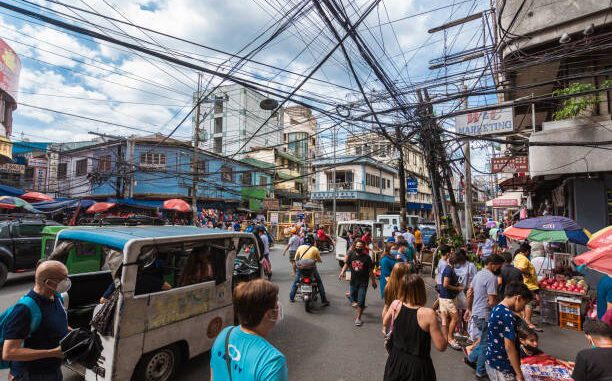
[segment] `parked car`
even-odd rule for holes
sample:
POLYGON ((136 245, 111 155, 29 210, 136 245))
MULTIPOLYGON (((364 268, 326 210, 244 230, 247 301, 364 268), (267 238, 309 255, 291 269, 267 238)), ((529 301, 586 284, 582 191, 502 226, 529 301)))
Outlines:
POLYGON ((60 225, 55 222, 42 219, 31 218, 25 219, 19 219, 0 221, 0 288, 4 285, 10 272, 15 273, 23 272, 35 269, 37 263, 40 258, 42 237, 42 231, 47 226, 55 226, 60 225))

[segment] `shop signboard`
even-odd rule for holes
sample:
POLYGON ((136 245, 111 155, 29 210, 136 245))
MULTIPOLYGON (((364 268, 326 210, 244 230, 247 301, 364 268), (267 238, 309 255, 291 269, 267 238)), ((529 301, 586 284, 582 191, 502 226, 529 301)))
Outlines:
POLYGON ((456 132, 463 135, 475 136, 499 134, 513 132, 513 109, 510 107, 478 112, 473 112, 456 116, 455 121, 455 128, 456 132))
POLYGON ((0 39, 0 89, 6 92, 12 97, 14 101, 17 101, 17 95, 21 65, 20 60, 13 50, 4 40, 0 39))
POLYGON ((497 198, 492 200, 492 203, 493 207, 518 207, 519 203, 518 199, 514 198, 497 198))
POLYGON ((269 210, 279 210, 280 208, 280 202, 278 199, 268 198, 269 199, 265 199, 263 202, 264 209, 269 210))
POLYGON ((28 161, 28 166, 33 167, 47 167, 47 161, 46 159, 36 158, 29 158, 28 161))
POLYGON ((5 162, 12 159, 12 147, 13 147, 11 142, 8 138, 0 136, 0 154, 3 158, 0 162, 5 162))
POLYGON ((407 183, 406 188, 406 193, 411 194, 417 194, 418 192, 418 179, 414 178, 408 178, 406 182, 407 183))
POLYGON ((19 174, 24 174, 25 172, 25 165, 16 164, 10 163, 7 163, 0 165, 0 173, 19 174))
POLYGON ((274 225, 279 223, 279 213, 277 212, 271 212, 269 216, 270 218, 270 222, 273 226, 274 225))
POLYGON ((524 173, 529 171, 529 164, 527 156, 505 156, 503 157, 495 157, 491 159, 491 165, 492 173, 524 173))

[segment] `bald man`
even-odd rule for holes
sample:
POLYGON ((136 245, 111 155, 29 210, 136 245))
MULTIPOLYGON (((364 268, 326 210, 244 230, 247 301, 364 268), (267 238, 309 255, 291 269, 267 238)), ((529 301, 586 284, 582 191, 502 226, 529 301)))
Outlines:
POLYGON ((67 268, 61 262, 49 260, 40 263, 36 271, 34 288, 23 298, 29 298, 35 302, 29 306, 20 301, 7 318, 4 335, 5 340, 2 350, 3 359, 11 362, 9 379, 17 381, 59 381, 63 379, 61 368, 62 359, 63 355, 59 346, 60 340, 68 334, 67 316, 59 295, 70 288, 70 281, 67 268), (39 327, 30 333, 33 307, 39 309, 41 318, 39 327))

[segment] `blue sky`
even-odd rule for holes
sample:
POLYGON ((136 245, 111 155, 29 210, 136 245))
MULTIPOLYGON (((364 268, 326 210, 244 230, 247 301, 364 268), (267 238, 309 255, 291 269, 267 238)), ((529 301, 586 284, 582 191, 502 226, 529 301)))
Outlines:
MULTIPOLYGON (((14 114, 14 141, 23 137, 33 141, 47 140, 56 142, 90 140, 89 131, 121 135, 170 132, 191 107, 191 98, 196 85, 196 73, 112 45, 19 18, 3 9, 0 13, 0 35, 21 56, 22 66, 19 100, 21 104, 14 114), (27 105, 51 109, 126 126, 122 127, 34 108, 27 105)), ((123 0, 82 0, 71 4, 228 52, 236 53, 256 36, 267 28, 279 25, 280 12, 291 8, 290 2, 282 0, 123 0)), ((453 19, 459 18, 487 6, 488 0, 383 0, 362 25, 360 33, 383 63, 390 76, 401 83, 421 81, 444 72, 428 70, 428 61, 443 54, 444 33, 428 34, 428 29, 453 19)), ((258 61, 306 74, 333 45, 331 36, 315 13, 311 10, 254 57, 258 61)), ((182 58, 211 67, 228 58, 222 54, 136 29, 40 0, 40 4, 66 14, 95 23, 103 33, 122 32, 141 39, 139 43, 154 41, 160 45, 158 49, 168 54, 182 54, 182 58)), ((338 50, 313 77, 357 89, 338 50)), ((302 79, 260 66, 246 65, 241 74, 246 77, 273 80, 291 88, 302 79)), ((456 51, 472 46, 479 30, 479 24, 449 30, 446 41, 456 51)), ((338 100, 347 99, 346 90, 310 80, 303 88, 312 93, 338 100)), ((361 61, 355 58, 355 67, 368 89, 381 88, 361 61)), ((191 133, 191 118, 173 136, 186 140, 191 133)), ((357 1, 355 8, 348 8, 349 14, 361 13, 369 1, 357 1)), ((486 100, 469 100, 476 105, 486 100)), ((211 79, 211 84, 217 84, 219 79, 211 79)), ((293 0, 294 7, 302 3, 293 0)), ((92 29, 97 27, 80 23, 92 29)))

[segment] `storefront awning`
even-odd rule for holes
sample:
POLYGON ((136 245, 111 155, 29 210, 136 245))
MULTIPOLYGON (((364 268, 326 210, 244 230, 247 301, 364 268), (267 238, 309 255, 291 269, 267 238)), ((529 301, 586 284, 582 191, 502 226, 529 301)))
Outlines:
POLYGON ((522 202, 522 192, 505 192, 500 196, 494 199, 490 200, 486 202, 486 206, 495 208, 504 209, 516 209, 520 207, 522 202))

